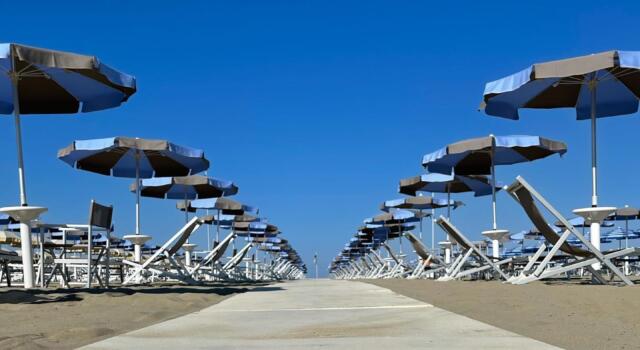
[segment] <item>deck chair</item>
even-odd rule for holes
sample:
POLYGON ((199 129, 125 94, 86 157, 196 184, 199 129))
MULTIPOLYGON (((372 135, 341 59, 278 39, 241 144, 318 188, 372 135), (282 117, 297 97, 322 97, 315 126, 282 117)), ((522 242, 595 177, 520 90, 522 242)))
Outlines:
POLYGON ((248 252, 252 246, 252 243, 248 243, 239 251, 223 266, 223 270, 231 270, 233 269, 241 263, 248 252))
POLYGON ((226 251, 230 243, 235 236, 235 232, 231 232, 204 257, 193 269, 190 269, 189 274, 192 278, 195 277, 196 273, 200 271, 204 266, 208 266, 220 260, 226 251))
POLYGON ((592 273, 594 282, 601 284, 610 283, 599 272, 593 269, 591 265, 598 262, 607 267, 612 273, 612 279, 616 276, 627 285, 634 285, 617 267, 612 260, 628 256, 640 256, 640 248, 627 248, 611 252, 603 253, 592 245, 585 237, 540 194, 519 175, 515 181, 507 188, 507 192, 518 202, 536 228, 552 246, 544 258, 534 269, 534 265, 539 259, 545 250, 543 245, 534 255, 518 277, 509 282, 516 284, 524 284, 533 281, 556 276, 581 268, 585 268, 592 273), (550 227, 537 206, 536 202, 543 206, 547 211, 564 225, 565 229, 560 236, 550 227), (571 262, 552 267, 548 264, 560 253, 564 253, 576 260, 571 262), (587 248, 584 249, 569 245, 566 241, 572 234, 587 248))
MULTIPOLYGON (((39 272, 42 276, 43 286, 48 286, 53 278, 58 272, 62 277, 64 286, 69 287, 70 279, 65 267, 71 266, 79 268, 86 272, 86 280, 85 287, 92 288, 94 278, 100 287, 108 287, 111 261, 110 260, 110 243, 103 247, 97 247, 93 245, 93 233, 95 228, 103 229, 106 232, 107 240, 110 240, 112 224, 113 207, 102 205, 91 199, 89 214, 88 225, 78 225, 73 227, 83 228, 87 230, 87 236, 86 243, 72 245, 62 244, 57 244, 44 242, 42 232, 40 245, 41 247, 40 262, 41 268, 39 272), (45 282, 44 278, 44 262, 45 258, 44 253, 47 249, 53 258, 53 268, 45 282), (76 257, 66 257, 67 248, 76 252, 76 257), (100 271, 100 267, 105 267, 105 279, 103 282, 100 271), (61 248, 63 253, 56 255, 54 249, 61 248), (86 256, 82 256, 86 251, 86 256)), ((81 281, 78 275, 76 283, 81 281)))
POLYGON ((434 272, 443 270, 445 265, 443 260, 437 255, 431 252, 416 236, 409 232, 405 232, 404 235, 410 243, 419 259, 413 272, 406 278, 411 279, 419 278, 423 275, 427 268, 429 268, 429 272, 434 272), (430 268, 436 265, 436 268, 430 268))
POLYGON ((127 260, 123 260, 123 263, 133 268, 125 279, 123 284, 139 283, 143 281, 146 273, 150 273, 152 279, 167 278, 178 280, 190 284, 195 282, 188 270, 176 257, 176 253, 179 251, 189 238, 204 222, 198 217, 193 217, 178 231, 148 258, 142 264, 127 260), (168 261, 168 265, 163 263, 168 261))
POLYGON ((21 258, 16 252, 2 249, 0 249, 0 283, 4 279, 6 279, 7 287, 11 287, 11 271, 10 264, 15 263, 21 263, 21 258))
POLYGON ((441 216, 436 222, 450 237, 450 238, 457 242, 462 252, 445 273, 445 275, 437 279, 440 281, 447 281, 462 278, 477 273, 490 270, 500 276, 501 279, 507 280, 508 276, 501 270, 500 266, 511 262, 512 258, 503 259, 495 262, 489 258, 471 241, 449 221, 445 217, 441 216), (479 266, 466 269, 463 268, 468 264, 470 257, 474 255, 479 266))

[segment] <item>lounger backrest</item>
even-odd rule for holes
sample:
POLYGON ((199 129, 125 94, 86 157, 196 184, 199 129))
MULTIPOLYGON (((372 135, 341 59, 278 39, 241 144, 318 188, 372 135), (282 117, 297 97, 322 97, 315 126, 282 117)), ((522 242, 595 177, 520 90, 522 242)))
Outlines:
POLYGON ((183 232, 180 236, 167 251, 169 255, 173 255, 178 252, 178 251, 189 238, 192 233, 200 226, 200 222, 198 218, 195 217, 187 223, 182 229, 183 232))
MULTIPOLYGON (((513 194, 514 198, 522 207, 529 218, 536 228, 550 244, 556 244, 560 238, 556 232, 549 225, 541 213, 536 204, 530 191, 517 180, 516 182, 509 187, 509 192, 513 194)), ((565 242, 558 248, 565 253, 580 257, 590 257, 594 255, 591 252, 572 246, 565 242)))
POLYGON ((217 261, 223 256, 227 249, 231 240, 224 240, 220 245, 218 249, 211 259, 212 262, 216 262, 217 261))
POLYGON ((463 237, 461 233, 446 220, 441 216, 436 222, 449 236, 453 240, 459 244, 463 249, 467 249, 471 248, 471 243, 463 237))
POLYGON ((231 269, 235 268, 238 264, 242 262, 244 258, 250 249, 251 245, 247 244, 238 254, 233 257, 233 261, 230 261, 230 264, 226 265, 225 268, 227 269, 231 269))
POLYGON ((409 232, 404 233, 404 235, 410 242, 415 252, 423 261, 429 259, 431 256, 431 260, 439 261, 439 259, 436 255, 432 254, 429 250, 416 236, 409 232))

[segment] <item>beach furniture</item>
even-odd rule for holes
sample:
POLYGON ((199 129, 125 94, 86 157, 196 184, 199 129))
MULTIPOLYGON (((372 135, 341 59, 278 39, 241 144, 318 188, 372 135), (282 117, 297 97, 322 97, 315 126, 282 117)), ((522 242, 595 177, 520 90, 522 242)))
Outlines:
POLYGON ((591 265, 595 263, 600 263, 611 271, 613 277, 618 277, 625 285, 633 285, 632 281, 620 271, 614 263, 614 259, 640 255, 640 248, 627 248, 611 252, 603 253, 588 240, 538 192, 519 175, 514 182, 506 190, 520 205, 536 228, 545 238, 552 247, 546 254, 540 263, 538 261, 546 250, 543 245, 533 256, 518 278, 513 279, 509 282, 516 284, 524 284, 529 282, 557 276, 578 269, 585 268, 591 272, 594 282, 604 284, 612 282, 606 280, 599 271, 591 265), (564 230, 560 235, 549 225, 539 208, 539 203, 542 207, 564 226, 564 230), (561 253, 566 254, 572 258, 569 262, 555 266, 551 266, 550 262, 561 253), (582 244, 583 248, 567 244, 570 236, 574 237, 582 244))
POLYGON ((525 162, 529 162, 556 154, 561 155, 567 152, 567 146, 562 142, 549 139, 538 136, 520 135, 499 136, 489 135, 489 136, 463 140, 448 145, 437 151, 424 155, 422 165, 429 171, 443 174, 470 175, 491 175, 492 205, 492 228, 481 233, 493 241, 493 258, 499 258, 499 248, 501 239, 509 234, 508 230, 499 229, 497 223, 497 207, 496 194, 498 186, 496 180, 496 172, 495 167, 501 165, 510 165, 525 162))
MULTIPOLYGON (((447 218, 451 219, 451 213, 452 203, 454 209, 462 202, 451 202, 451 193, 460 193, 473 192, 475 197, 488 195, 493 193, 492 184, 485 175, 476 175, 466 176, 451 174, 429 173, 414 177, 400 180, 399 188, 399 192, 408 195, 414 195, 418 192, 447 193, 447 218)), ((435 233, 435 225, 432 224, 431 241, 431 249, 436 250, 435 233)), ((446 264, 450 263, 451 251, 449 246, 445 246, 444 257, 446 264)))
POLYGON ((235 236, 235 232, 231 232, 208 253, 201 261, 196 264, 196 266, 189 270, 189 274, 192 278, 205 266, 209 266, 213 264, 218 262, 224 255, 231 242, 235 236))
MULTIPOLYGON (((58 158, 74 168, 109 176, 129 178, 134 178, 137 185, 141 179, 154 177, 183 176, 194 174, 208 169, 209 161, 205 158, 204 151, 175 144, 165 140, 144 139, 129 137, 113 137, 100 139, 79 140, 58 151, 58 158)), ((152 237, 141 234, 140 209, 140 186, 136 185, 134 190, 136 194, 135 219, 135 234, 138 238, 130 237, 130 241, 134 243, 134 254, 136 262, 140 262, 142 252, 140 247, 152 237)))
MULTIPOLYGON (((59 243, 53 242, 41 242, 41 247, 39 276, 42 280, 44 288, 49 286, 54 277, 59 274, 62 279, 62 286, 69 287, 73 283, 81 283, 88 288, 92 288, 94 279, 100 287, 108 287, 111 278, 110 272, 115 263, 111 259, 111 251, 110 240, 111 236, 113 207, 102 205, 92 200, 90 205, 88 225, 43 225, 42 227, 54 228, 62 232, 63 241, 59 243), (105 245, 97 246, 94 243, 96 229, 100 230, 105 234, 107 241, 105 245), (45 250, 53 257, 51 272, 46 276, 45 265, 45 250), (74 232, 78 237, 87 236, 79 242, 67 242, 67 232, 74 232), (72 279, 68 271, 69 267, 75 271, 72 279), (100 275, 104 272, 104 276, 100 275)), ((43 240, 43 234, 40 239, 43 240)))
MULTIPOLYGON (((577 120, 591 120, 591 206, 574 210, 575 214, 588 218, 591 223, 590 234, 591 243, 595 248, 600 249, 600 224, 607 216, 615 211, 615 207, 600 206, 598 202, 597 179, 598 168, 597 163, 596 125, 599 118, 631 114, 638 111, 640 92, 640 52, 614 50, 589 55, 534 64, 519 72, 486 84, 481 107, 487 115, 516 120, 520 118, 519 109, 575 108, 577 120)), ((593 267, 598 270, 602 266, 597 263, 593 267)))
POLYGON ((486 256, 479 247, 470 240, 460 231, 444 217, 440 216, 436 223, 457 243, 461 250, 460 254, 442 277, 438 278, 439 281, 447 281, 455 279, 459 279, 464 277, 483 272, 487 272, 494 273, 504 280, 508 279, 507 274, 499 266, 512 262, 512 258, 500 259, 491 259, 486 256), (476 259, 475 264, 469 264, 472 256, 476 259), (470 266, 469 268, 464 268, 470 266))
POLYGON ((141 283, 147 281, 154 281, 160 279, 172 279, 188 283, 195 283, 188 270, 177 257, 176 253, 181 249, 188 239, 204 222, 198 217, 193 217, 179 230, 142 263, 126 260, 122 262, 132 268, 128 272, 123 284, 141 283), (167 261, 169 264, 162 264, 167 261))
POLYGON ((1 212, 8 213, 20 223, 23 247, 22 249, 24 288, 32 288, 34 284, 32 246, 29 238, 31 221, 37 218, 46 208, 28 205, 26 186, 21 125, 21 116, 36 114, 74 114, 80 112, 89 112, 118 107, 137 91, 134 77, 120 72, 101 62, 97 57, 45 49, 12 43, 2 43, 0 47, 0 78, 3 87, 0 91, 0 114, 13 114, 16 133, 16 146, 18 158, 19 196, 20 206, 0 208, 1 212))
POLYGON ((444 268, 444 261, 437 255, 433 253, 414 235, 409 232, 405 232, 404 235, 410 243, 419 259, 414 270, 408 277, 410 279, 421 278, 426 272, 433 273, 444 268), (437 269, 433 267, 437 265, 437 269))

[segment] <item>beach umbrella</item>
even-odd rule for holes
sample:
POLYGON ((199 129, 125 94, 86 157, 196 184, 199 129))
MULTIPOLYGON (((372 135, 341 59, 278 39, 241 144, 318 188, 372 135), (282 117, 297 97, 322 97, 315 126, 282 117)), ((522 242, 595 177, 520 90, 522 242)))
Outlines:
MULTIPOLYGON (((579 216, 578 217, 574 217, 568 220, 569 223, 574 227, 583 228, 590 227, 590 223, 583 217, 579 216)), ((601 226, 604 227, 613 227, 614 225, 612 222, 608 221, 604 221, 601 226)), ((565 225, 559 220, 554 223, 554 226, 561 228, 565 228, 565 225)))
POLYGON ((0 74, 0 114, 13 114, 16 131, 20 192, 20 202, 22 206, 27 206, 27 199, 23 158, 20 116, 30 114, 74 114, 80 112, 89 112, 118 107, 136 92, 136 81, 134 77, 120 72, 99 61, 97 57, 45 49, 10 43, 0 44, 0 70, 6 74, 0 74))
POLYGON ((525 108, 545 109, 556 108, 574 108, 578 120, 591 120, 592 156, 592 206, 598 206, 597 191, 596 118, 608 117, 635 113, 638 109, 638 100, 640 96, 640 51, 619 51, 615 50, 590 55, 535 64, 515 74, 486 84, 481 108, 489 115, 516 120, 520 118, 518 109, 525 108))
MULTIPOLYGON (((139 192, 141 196, 154 198, 183 200, 184 207, 188 207, 188 200, 204 198, 210 198, 235 195, 238 191, 238 187, 230 181, 221 180, 199 175, 189 175, 191 176, 171 177, 157 177, 144 179, 139 182, 134 182, 130 188, 132 192, 139 192)), ((182 247, 186 252, 186 264, 191 266, 191 251, 196 245, 189 244, 182 247)), ((185 210, 185 222, 188 222, 188 210, 185 210)), ((190 243, 187 239, 186 244, 190 243)))
POLYGON ((447 201, 440 199, 436 199, 430 196, 412 196, 408 197, 384 201, 379 208, 383 211, 388 211, 396 209, 405 209, 419 212, 420 226, 419 238, 422 239, 423 227, 423 218, 430 215, 424 215, 423 211, 427 210, 447 207, 451 206, 455 209, 459 206, 463 205, 463 203, 459 201, 447 201))
MULTIPOLYGON (((209 163, 202 150, 181 146, 165 140, 146 139, 127 137, 112 137, 108 138, 75 141, 68 146, 58 151, 58 158, 75 168, 108 176, 128 178, 135 178, 137 184, 142 179, 157 176, 185 176, 198 173, 209 168, 209 163)), ((140 233, 140 193, 136 190, 136 202, 135 211, 136 217, 135 234, 145 239, 151 238, 140 233)), ((139 247, 136 251, 136 260, 140 257, 139 247)))
POLYGON ((34 285, 32 250, 29 222, 47 209, 40 207, 28 207, 21 126, 21 116, 36 114, 71 114, 95 111, 118 107, 136 92, 136 81, 134 77, 120 72, 99 61, 96 57, 32 47, 11 43, 2 43, 0 47, 0 72, 5 73, 0 75, 0 114, 14 114, 19 184, 20 208, 9 207, 2 210, 11 214, 21 222, 23 273, 25 288, 30 288, 34 285))
POLYGON ((508 165, 537 160, 555 154, 563 155, 567 150, 566 144, 562 142, 544 138, 539 136, 515 135, 509 136, 490 136, 465 140, 450 144, 441 149, 425 155, 422 162, 423 166, 429 171, 444 174, 469 175, 492 175, 492 205, 493 223, 491 232, 504 231, 497 228, 496 207, 496 195, 495 186, 496 182, 495 165, 508 165))
MULTIPOLYGON (((577 120, 591 120, 591 194, 591 207, 573 211, 591 219, 591 239, 594 246, 599 249, 600 222, 616 208, 612 207, 598 207, 597 174, 597 119, 601 118, 635 113, 638 109, 638 100, 640 96, 640 51, 622 51, 615 50, 595 54, 535 64, 517 73, 486 84, 481 107, 489 115, 515 120, 519 119, 519 109, 524 108, 546 109, 555 108, 575 108, 577 120)), ((599 269, 601 264, 594 264, 594 268, 599 269)))
MULTIPOLYGON (((414 195, 418 192, 447 193, 447 201, 451 203, 451 193, 458 193, 473 192, 476 197, 492 194, 494 190, 499 190, 502 188, 497 186, 493 189, 491 184, 486 176, 480 175, 473 175, 465 176, 454 174, 429 173, 405 179, 400 180, 399 188, 399 192, 405 194, 414 195)), ((431 248, 435 250, 435 229, 432 224, 431 241, 431 248)), ((447 247, 445 251, 445 260, 448 262, 450 251, 447 247)), ((450 205, 447 208, 447 218, 451 217, 450 205)), ((449 241, 448 234, 447 241, 449 241)))

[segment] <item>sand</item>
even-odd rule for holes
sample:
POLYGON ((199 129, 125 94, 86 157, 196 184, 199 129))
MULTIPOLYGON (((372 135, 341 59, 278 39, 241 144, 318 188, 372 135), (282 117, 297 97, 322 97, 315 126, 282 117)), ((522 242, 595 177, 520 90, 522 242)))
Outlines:
POLYGON ((640 349, 640 286, 624 287, 570 284, 562 282, 554 283, 536 283, 520 286, 508 285, 493 281, 463 281, 439 282, 428 280, 410 280, 391 279, 363 281, 390 289, 398 293, 483 322, 554 345, 568 349, 640 349))
POLYGON ((170 285, 150 287, 114 288, 107 290, 91 289, 76 289, 32 290, 8 289, 0 292, 0 349, 35 349, 46 348, 69 349, 77 347, 196 311, 217 303, 226 298, 237 293, 246 292, 257 285, 212 284, 205 286, 170 285))

